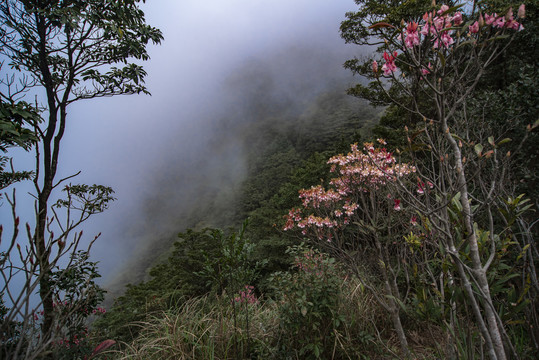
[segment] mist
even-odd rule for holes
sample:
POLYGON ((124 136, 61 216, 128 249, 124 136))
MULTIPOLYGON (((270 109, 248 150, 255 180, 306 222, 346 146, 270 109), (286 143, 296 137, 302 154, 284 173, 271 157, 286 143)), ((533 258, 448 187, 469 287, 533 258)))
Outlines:
POLYGON ((92 249, 92 260, 98 261, 104 283, 121 283, 141 281, 141 274, 126 273, 124 269, 143 268, 154 261, 160 251, 166 252, 178 232, 188 227, 225 226, 235 217, 226 204, 233 204, 246 171, 245 139, 242 135, 242 126, 269 116, 298 118, 310 101, 329 88, 342 88, 343 93, 354 81, 342 65, 344 61, 358 55, 358 47, 346 45, 339 35, 338 28, 347 11, 354 11, 354 2, 350 0, 284 0, 268 1, 246 0, 217 0, 199 1, 153 0, 143 5, 148 23, 161 29, 165 37, 164 44, 150 48, 151 60, 143 64, 148 74, 146 84, 152 96, 137 95, 93 100, 73 105, 69 110, 70 123, 67 128, 60 165, 61 177, 83 171, 73 182, 112 186, 117 199, 106 212, 90 219, 84 226, 85 236, 90 239, 97 233, 103 233, 92 249), (202 217, 199 211, 203 205, 206 210, 202 217))

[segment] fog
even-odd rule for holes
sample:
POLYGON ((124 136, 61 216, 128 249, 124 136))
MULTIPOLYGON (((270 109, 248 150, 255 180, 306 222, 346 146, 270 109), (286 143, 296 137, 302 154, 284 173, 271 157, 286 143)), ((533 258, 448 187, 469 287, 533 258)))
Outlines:
MULTIPOLYGON (((90 238, 101 231, 101 237, 93 246, 92 259, 100 262, 99 267, 106 283, 112 281, 130 265, 151 260, 147 250, 150 243, 158 241, 164 252, 177 233, 187 227, 206 225, 218 225, 227 221, 226 209, 220 208, 200 219, 194 218, 192 210, 209 197, 220 196, 233 203, 235 190, 245 175, 245 156, 243 143, 237 132, 243 123, 256 121, 260 112, 275 112, 275 116, 299 114, 306 103, 329 86, 342 86, 343 92, 352 81, 349 72, 341 67, 344 61, 358 54, 357 47, 346 45, 339 35, 338 28, 346 13, 354 9, 354 0, 279 0, 269 1, 247 0, 149 0, 143 6, 148 23, 162 29, 165 39, 161 46, 152 46, 150 50, 151 60, 143 63, 148 74, 146 84, 153 96, 135 95, 92 100, 74 105, 69 110, 69 121, 60 162, 60 177, 83 171, 73 182, 109 185, 116 191, 116 200, 106 212, 95 216, 84 225, 85 237, 90 238)), ((121 282, 137 280, 136 274, 124 274, 121 282)))

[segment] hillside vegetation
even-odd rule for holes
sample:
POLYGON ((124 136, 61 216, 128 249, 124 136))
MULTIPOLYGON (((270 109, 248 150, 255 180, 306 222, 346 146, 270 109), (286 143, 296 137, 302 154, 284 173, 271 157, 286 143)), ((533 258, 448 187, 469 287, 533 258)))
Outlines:
POLYGON ((55 358, 184 359, 534 359, 539 350, 539 300, 537 225, 537 146, 539 122, 537 44, 537 3, 515 4, 502 0, 439 4, 429 1, 357 0, 358 10, 348 14, 341 26, 341 35, 347 43, 372 46, 372 56, 347 61, 344 65, 363 80, 348 90, 338 82, 294 100, 268 92, 267 101, 249 101, 268 90, 267 78, 248 84, 245 103, 219 123, 212 149, 236 150, 244 155, 240 163, 221 164, 242 173, 215 181, 210 191, 200 193, 187 215, 190 225, 174 237, 157 238, 141 256, 140 263, 124 293, 105 310, 95 310, 91 330, 54 346, 55 358))

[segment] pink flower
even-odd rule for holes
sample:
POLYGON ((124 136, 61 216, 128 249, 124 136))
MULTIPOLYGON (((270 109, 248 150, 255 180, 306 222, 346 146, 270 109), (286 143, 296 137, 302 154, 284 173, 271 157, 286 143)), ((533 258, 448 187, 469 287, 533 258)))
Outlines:
POLYGON ((495 13, 491 15, 485 14, 485 23, 488 25, 492 25, 495 21, 497 17, 497 14, 495 13))
POLYGON ((505 27, 510 29, 520 31, 522 27, 522 29, 523 29, 522 25, 518 22, 511 19, 512 20, 508 20, 505 24, 505 27))
POLYGON ((445 31, 435 41, 434 45, 433 46, 434 48, 438 48, 440 45, 440 39, 444 47, 448 47, 454 43, 454 39, 451 36, 448 31, 445 31))
POLYGON ((444 4, 444 5, 441 6, 440 10, 438 10, 437 14, 440 15, 442 15, 444 13, 448 10, 449 10, 449 6, 444 4))
POLYGON ((462 17, 462 13, 460 12, 456 12, 454 16, 453 15, 452 20, 454 24, 454 25, 458 25, 462 24, 463 20, 462 17))
POLYGON ((417 218, 415 215, 411 217, 410 221, 411 225, 416 226, 417 226, 418 222, 417 224, 417 218))
MULTIPOLYGON (((442 17, 436 17, 433 22, 435 30, 440 31, 441 30, 445 27, 446 27, 446 19, 442 17)), ((435 33, 433 30, 431 27, 431 33, 435 33)), ((449 26, 447 27, 450 27, 450 23, 449 26)))
POLYGON ((479 25, 478 21, 475 21, 471 26, 470 24, 469 29, 470 33, 478 33, 479 31, 479 25))
POLYGON ((401 200, 398 199, 394 199, 394 210, 399 211, 401 210, 401 205, 400 207, 401 200))
MULTIPOLYGON (((422 182, 418 182, 418 186, 417 193, 420 195, 424 194, 426 187, 425 189, 425 184, 422 182)), ((434 185, 429 181, 427 182, 427 186, 431 189, 433 189, 434 185)))
POLYGON ((422 68, 421 71, 423 75, 426 75, 430 73, 430 70, 432 70, 432 66, 430 62, 429 63, 427 68, 422 68))
POLYGON ((499 17, 494 21, 493 26, 496 27, 500 28, 505 26, 505 18, 503 17, 499 17))
POLYGON ((378 63, 375 61, 373 61, 372 65, 372 69, 375 74, 378 72, 378 63))
POLYGON ((393 55, 388 54, 390 53, 384 52, 384 58, 386 62, 382 67, 383 72, 384 70, 384 75, 388 76, 389 75, 390 75, 397 70, 397 68, 395 62, 394 62, 397 56, 397 52, 395 51, 393 55))
POLYGON ((405 43, 406 47, 410 48, 416 45, 419 45, 420 43, 418 29, 418 24, 414 22, 410 22, 407 27, 406 30, 406 36, 405 43))

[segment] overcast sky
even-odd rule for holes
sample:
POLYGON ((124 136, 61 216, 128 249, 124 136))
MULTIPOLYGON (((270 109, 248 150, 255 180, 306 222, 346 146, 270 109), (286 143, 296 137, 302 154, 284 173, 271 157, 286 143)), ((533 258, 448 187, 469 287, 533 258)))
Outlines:
MULTIPOLYGON (((148 230, 160 233, 178 231, 152 217, 151 227, 137 225, 148 221, 146 203, 151 199, 164 199, 157 202, 166 214, 164 218, 174 216, 174 204, 181 206, 182 199, 160 195, 160 178, 173 177, 174 171, 197 171, 198 164, 203 167, 208 160, 201 156, 217 120, 233 105, 226 102, 241 100, 242 95, 231 88, 230 78, 238 76, 245 64, 263 64, 275 76, 282 92, 298 91, 289 78, 296 76, 295 83, 316 84, 347 73, 341 64, 358 50, 340 40, 338 29, 347 11, 354 11, 354 0, 149 0, 143 6, 148 23, 163 30, 165 39, 162 45, 150 47, 151 60, 143 64, 148 74, 146 83, 153 96, 135 95, 92 100, 72 106, 69 111, 69 123, 64 141, 60 176, 82 171, 76 182, 104 184, 113 187, 118 199, 108 211, 95 217, 84 227, 87 238, 101 231, 103 235, 93 248, 93 259, 100 262, 100 269, 106 280, 123 265, 147 237, 148 230)), ((177 183, 178 190, 189 184, 177 183)), ((217 158, 224 162, 230 158, 217 158)))

